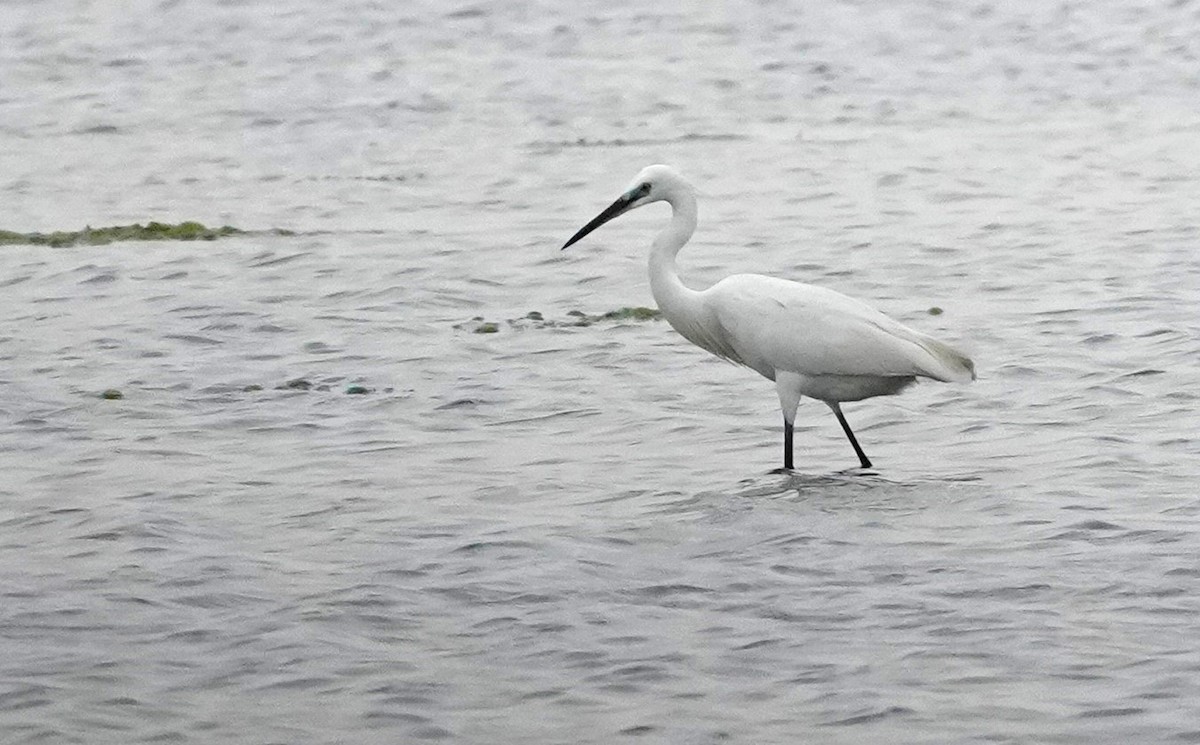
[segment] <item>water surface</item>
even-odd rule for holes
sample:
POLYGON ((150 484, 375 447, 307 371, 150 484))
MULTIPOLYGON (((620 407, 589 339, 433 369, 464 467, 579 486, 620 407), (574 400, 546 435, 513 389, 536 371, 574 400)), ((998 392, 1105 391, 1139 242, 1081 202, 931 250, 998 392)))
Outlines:
POLYGON ((0 228, 45 231, 159 219, 298 231, 203 242, 5 248, 0 254, 0 721, 10 742, 970 742, 1186 742, 1200 740, 1200 541, 1196 492, 1200 391, 1195 157, 1199 8, 1137 1, 1118 5, 744 3, 676 9, 620 1, 576 4, 315 3, 50 7, 22 1, 0 9, 0 228), (801 404, 795 475, 779 475, 779 413, 771 384, 695 349, 660 321, 543 328, 507 320, 651 304, 643 254, 667 207, 640 210, 561 253, 561 243, 650 162, 671 162, 698 185, 702 224, 680 263, 694 287, 747 270, 819 283, 860 298, 971 353, 981 376, 972 386, 922 384, 903 396, 846 406, 876 469, 863 473, 824 405, 801 404), (455 328, 477 316, 499 323, 496 335, 455 328))

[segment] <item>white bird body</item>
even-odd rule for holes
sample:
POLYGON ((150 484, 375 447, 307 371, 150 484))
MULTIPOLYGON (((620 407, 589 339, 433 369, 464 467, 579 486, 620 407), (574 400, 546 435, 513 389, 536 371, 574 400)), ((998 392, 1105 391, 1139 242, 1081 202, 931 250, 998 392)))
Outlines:
POLYGON ((667 320, 685 338, 717 356, 753 369, 776 384, 785 420, 785 468, 792 468, 791 440, 796 408, 803 395, 823 401, 835 412, 864 467, 871 466, 841 413, 839 403, 898 393, 921 376, 944 382, 974 380, 973 361, 947 345, 901 324, 860 301, 822 287, 760 275, 740 274, 727 277, 702 292, 684 286, 676 269, 675 256, 696 229, 697 209, 694 191, 676 172, 665 166, 651 166, 643 170, 622 197, 568 241, 567 247, 605 222, 629 210, 656 201, 666 201, 673 207, 672 222, 653 241, 649 262, 652 294, 667 320))

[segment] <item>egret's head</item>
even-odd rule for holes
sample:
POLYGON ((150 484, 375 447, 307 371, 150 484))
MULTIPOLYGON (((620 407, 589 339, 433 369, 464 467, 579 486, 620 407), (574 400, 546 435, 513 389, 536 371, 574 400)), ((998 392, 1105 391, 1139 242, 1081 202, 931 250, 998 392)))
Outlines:
POLYGON ((571 237, 562 248, 564 249, 575 243, 603 224, 629 211, 653 202, 668 199, 672 189, 678 184, 685 184, 673 169, 664 165, 652 165, 643 169, 619 198, 571 237))

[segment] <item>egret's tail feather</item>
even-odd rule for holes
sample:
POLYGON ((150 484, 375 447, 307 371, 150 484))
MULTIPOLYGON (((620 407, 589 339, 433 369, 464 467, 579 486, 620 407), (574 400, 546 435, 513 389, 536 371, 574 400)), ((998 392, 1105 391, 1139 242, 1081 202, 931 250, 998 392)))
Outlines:
POLYGON ((948 345, 930 337, 922 337, 918 343, 930 354, 936 364, 926 372, 930 377, 945 382, 968 382, 976 379, 975 365, 971 359, 948 345))

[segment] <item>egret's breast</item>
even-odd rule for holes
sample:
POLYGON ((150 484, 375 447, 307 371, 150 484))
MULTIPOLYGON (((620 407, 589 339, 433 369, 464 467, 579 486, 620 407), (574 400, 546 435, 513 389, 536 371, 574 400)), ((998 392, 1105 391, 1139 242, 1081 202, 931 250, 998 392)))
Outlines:
POLYGON ((691 317, 678 314, 664 313, 669 324, 681 335, 692 343, 713 354, 736 364, 747 364, 739 354, 724 331, 714 319, 697 314, 691 317))

